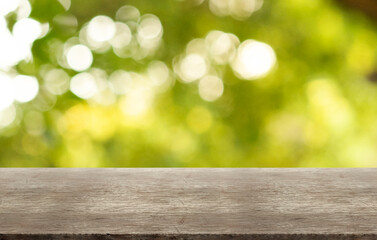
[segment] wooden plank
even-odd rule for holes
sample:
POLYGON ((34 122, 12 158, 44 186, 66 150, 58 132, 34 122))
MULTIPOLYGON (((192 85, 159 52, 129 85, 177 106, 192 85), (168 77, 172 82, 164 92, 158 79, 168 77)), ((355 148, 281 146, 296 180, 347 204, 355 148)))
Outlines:
POLYGON ((177 239, 377 239, 377 169, 0 169, 0 239, 177 239))

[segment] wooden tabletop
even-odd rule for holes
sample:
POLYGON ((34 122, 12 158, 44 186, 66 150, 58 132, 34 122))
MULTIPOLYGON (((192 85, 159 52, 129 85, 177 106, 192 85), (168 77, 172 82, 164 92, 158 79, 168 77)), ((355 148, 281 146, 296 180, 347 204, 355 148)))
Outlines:
POLYGON ((160 169, 142 169, 0 169, 0 239, 171 239, 377 239, 377 169, 160 169))

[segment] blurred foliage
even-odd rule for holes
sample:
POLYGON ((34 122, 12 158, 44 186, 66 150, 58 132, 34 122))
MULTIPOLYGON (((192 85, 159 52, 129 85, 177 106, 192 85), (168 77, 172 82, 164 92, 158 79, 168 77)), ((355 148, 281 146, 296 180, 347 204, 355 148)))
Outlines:
MULTIPOLYGON (((208 0, 203 2, 192 0, 170 1, 80 0, 30 0, 31 10, 30 17, 42 23, 48 23, 49 31, 32 44, 32 60, 23 60, 2 72, 33 76, 38 79, 39 87, 38 95, 30 102, 12 104, 17 114, 0 129, 0 166, 5 167, 377 167, 377 88, 375 80, 377 35, 374 23, 360 13, 341 8, 332 1, 321 0, 313 1, 303 0, 265 1, 262 7, 247 17, 239 13, 225 14, 209 8, 208 0), (84 99, 73 93, 72 78, 82 70, 75 71, 69 65, 59 62, 59 55, 63 48, 80 42, 79 33, 95 16, 104 15, 115 20, 117 11, 124 5, 135 6, 139 11, 142 19, 145 14, 154 14, 161 22, 163 32, 157 46, 146 52, 132 41, 128 51, 133 53, 117 53, 110 47, 98 51, 92 49, 93 61, 91 68, 82 71, 91 73, 96 71, 104 75, 103 82, 108 82, 115 71, 132 72, 131 79, 145 76, 152 62, 169 68, 169 83, 162 91, 157 90, 147 98, 130 100, 133 95, 109 93, 103 102, 99 96, 84 99), (211 91, 198 94, 198 80, 185 80, 173 66, 183 59, 188 44, 194 39, 205 39, 212 30, 233 34, 241 43, 251 39, 268 44, 276 55, 276 63, 267 74, 252 80, 245 80, 233 70, 231 64, 209 64, 210 71, 223 82, 223 93, 211 100, 211 91), (46 73, 52 69, 63 69, 71 80, 71 91, 52 94, 46 84, 46 73), (136 110, 137 114, 129 114, 128 109, 144 102, 148 105, 136 110)), ((12 12, 6 15, 9 30, 20 19, 12 12)), ((134 36, 141 21, 139 17, 134 23, 128 22, 134 36)), ((162 73, 156 70, 147 80, 162 73)))

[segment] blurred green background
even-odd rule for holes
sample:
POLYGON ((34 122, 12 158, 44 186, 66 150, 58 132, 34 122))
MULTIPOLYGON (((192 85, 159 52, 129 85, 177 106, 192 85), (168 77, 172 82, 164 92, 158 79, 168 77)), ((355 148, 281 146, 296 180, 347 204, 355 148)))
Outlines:
POLYGON ((0 2, 0 167, 377 167, 377 75, 376 71, 377 39, 375 23, 362 13, 327 0, 304 0, 268 1, 256 0, 163 0, 159 1, 141 0, 79 0, 5 0, 0 2))

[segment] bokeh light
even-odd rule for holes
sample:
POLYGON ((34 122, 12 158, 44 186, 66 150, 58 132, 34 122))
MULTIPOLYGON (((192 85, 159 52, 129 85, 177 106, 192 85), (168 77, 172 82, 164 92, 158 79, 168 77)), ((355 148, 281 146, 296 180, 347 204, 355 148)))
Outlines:
POLYGON ((72 77, 70 84, 70 89, 74 94, 80 98, 84 99, 88 99, 96 94, 97 90, 98 90, 97 87, 95 79, 92 75, 86 72, 82 73, 80 73, 72 77))
POLYGON ((126 5, 119 8, 116 13, 116 20, 126 22, 131 21, 138 22, 138 21, 140 17, 140 12, 136 7, 128 5, 126 5))
POLYGON ((274 65, 276 61, 276 57, 273 49, 268 45, 264 43, 252 40, 248 40, 241 43, 237 50, 237 55, 232 63, 232 67, 236 74, 240 77, 244 79, 251 80, 259 78, 265 77, 274 65))
POLYGON ((220 16, 227 16, 229 15, 238 20, 243 20, 251 16, 253 13, 261 8, 263 4, 263 0, 209 0, 209 7, 210 9, 215 15, 220 16))
POLYGON ((222 96, 224 89, 223 81, 218 77, 216 76, 212 76, 208 75, 210 76, 206 76, 200 80, 199 85, 199 94, 201 98, 207 101, 213 101, 217 99, 222 96))
POLYGON ((73 70, 78 71, 82 71, 88 69, 92 64, 93 60, 93 56, 89 48, 84 45, 78 44, 80 45, 75 45, 70 48, 67 53, 67 62, 68 64, 73 70))
POLYGON ((4 16, 13 11, 19 6, 20 0, 16 0, 12 1, 5 0, 0 2, 0 16, 4 16))
MULTIPOLYGON (((16 12, 17 12, 17 19, 21 19, 29 17, 29 16, 31 12, 31 6, 28 0, 20 0, 19 5, 16 12)), ((16 2, 18 1, 13 1, 16 2)))
POLYGON ((111 74, 109 78, 110 84, 111 87, 114 92, 120 95, 124 94, 130 91, 132 88, 133 81, 130 74, 127 72, 123 70, 116 70, 111 74))
MULTIPOLYGON (((6 19, 0 15, 0 70, 8 71, 12 67, 19 63, 20 61, 25 60, 31 60, 31 48, 34 41, 39 38, 46 34, 49 28, 48 24, 42 24, 35 20, 30 18, 23 18, 16 21, 13 27, 12 33, 8 28, 6 19)), ((26 13, 27 16, 29 13, 26 13)))
POLYGON ((69 84, 70 78, 68 74, 63 70, 54 68, 55 69, 50 69, 46 74, 45 72, 44 80, 45 84, 44 85, 47 90, 51 93, 55 95, 60 95, 65 93, 69 88, 69 84))
POLYGON ((203 56, 202 56, 198 54, 189 54, 183 58, 180 64, 179 73, 183 81, 187 82, 191 82, 199 79, 204 76, 207 72, 207 65, 206 61, 203 56))
POLYGON ((11 77, 5 74, 0 72, 0 110, 3 110, 10 106, 14 101, 15 99, 14 92, 14 88, 13 86, 11 77))
POLYGON ((121 49, 129 45, 132 39, 132 33, 128 25, 120 22, 116 22, 115 24, 116 30, 114 37, 112 38, 110 42, 113 47, 119 49, 121 49))
POLYGON ((13 104, 5 108, 0 110, 0 129, 8 126, 13 123, 13 122, 16 118, 16 109, 14 105, 13 104))
POLYGON ((154 15, 150 14, 145 14, 147 15, 143 15, 140 23, 137 30, 137 38, 140 44, 143 48, 153 48, 158 45, 163 33, 163 29, 160 21, 158 17, 154 15))
POLYGON ((236 52, 236 47, 238 46, 239 42, 239 41, 238 37, 232 34, 226 33, 219 31, 212 31, 207 34, 207 35, 205 39, 209 55, 217 64, 226 64, 230 61, 229 60, 233 58, 236 52))
POLYGON ((22 41, 26 43, 27 44, 33 43, 36 39, 40 37, 42 33, 42 29, 41 24, 37 21, 33 19, 29 18, 24 18, 18 21, 17 21, 13 27, 13 31, 12 31, 14 38, 15 36, 16 41, 22 41))
POLYGON ((135 91, 131 93, 121 101, 121 107, 122 111, 126 116, 135 117, 145 115, 150 107, 152 102, 152 96, 149 91, 135 91))
POLYGON ((104 16, 96 16, 89 22, 87 30, 87 34, 89 39, 96 42, 102 42, 109 41, 114 35, 116 31, 116 27, 114 22, 110 17, 104 16))
POLYGON ((63 6, 65 10, 69 10, 69 9, 71 5, 71 0, 58 0, 62 6, 63 6))
POLYGON ((160 86, 170 84, 168 83, 170 76, 170 71, 166 64, 160 61, 153 61, 148 65, 147 74, 148 72, 148 76, 152 81, 155 86, 160 86))
POLYGON ((32 76, 18 75, 12 80, 14 91, 14 97, 16 101, 24 103, 24 102, 28 102, 32 100, 37 96, 39 88, 39 84, 37 79, 32 76))

